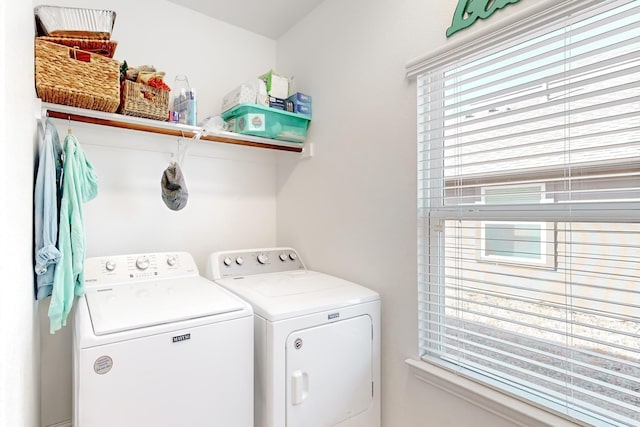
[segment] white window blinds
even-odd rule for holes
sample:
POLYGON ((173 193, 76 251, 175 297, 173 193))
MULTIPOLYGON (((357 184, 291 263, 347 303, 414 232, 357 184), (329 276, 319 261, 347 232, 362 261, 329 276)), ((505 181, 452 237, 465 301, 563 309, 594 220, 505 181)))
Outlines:
POLYGON ((419 344, 422 357, 524 397, 567 416, 602 426, 640 426, 640 1, 591 2, 579 12, 529 27, 509 40, 421 71, 417 78, 418 100, 418 154, 419 344))

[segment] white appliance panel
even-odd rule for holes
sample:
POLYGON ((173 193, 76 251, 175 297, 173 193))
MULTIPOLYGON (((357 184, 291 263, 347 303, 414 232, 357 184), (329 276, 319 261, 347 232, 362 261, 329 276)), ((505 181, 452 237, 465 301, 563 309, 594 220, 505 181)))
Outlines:
POLYGON ((80 349, 76 354, 75 365, 80 374, 77 379, 75 427, 139 427, 143 426, 166 427, 186 426, 193 427, 253 426, 253 345, 252 338, 253 320, 250 316, 237 319, 95 347, 80 349))
POLYGON ((359 304, 379 299, 378 294, 364 287, 337 277, 314 271, 305 270, 288 272, 259 274, 241 277, 220 279, 216 282, 252 304, 255 313, 271 321, 277 321, 301 316, 335 308, 359 304))
POLYGON ((215 252, 209 256, 206 272, 206 276, 214 280, 225 278, 279 272, 302 270, 306 270, 305 266, 295 250, 291 248, 280 247, 282 248, 269 248, 215 252))
POLYGON ((237 311, 244 309, 243 304, 209 281, 198 276, 171 280, 159 280, 124 283, 106 287, 87 287, 86 296, 94 332, 97 336, 123 331, 137 329, 149 326, 237 311))
POLYGON ((357 317, 293 332, 286 340, 287 403, 286 416, 287 427, 323 427, 334 426, 368 410, 373 402, 373 339, 372 318, 366 314, 357 317))

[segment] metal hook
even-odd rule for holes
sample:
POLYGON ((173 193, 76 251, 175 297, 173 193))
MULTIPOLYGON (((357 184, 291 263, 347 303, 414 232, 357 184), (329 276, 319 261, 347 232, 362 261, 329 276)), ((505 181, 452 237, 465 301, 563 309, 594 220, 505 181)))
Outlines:
POLYGON ((174 154, 172 154, 172 160, 181 165, 181 167, 191 142, 196 141, 200 139, 202 132, 202 128, 193 134, 195 135, 191 138, 186 138, 183 130, 180 131, 182 136, 178 138, 178 143, 177 152, 174 154))
POLYGON ((72 134, 71 123, 70 115, 68 115, 68 135, 71 135, 72 134))
POLYGON ((178 137, 177 142, 177 147, 176 151, 172 153, 171 158, 171 162, 177 163, 177 164, 181 165, 184 156, 183 155, 183 137, 178 137))
POLYGON ((178 162, 182 167, 186 154, 187 148, 187 144, 186 139, 182 138, 179 140, 178 155, 178 162))

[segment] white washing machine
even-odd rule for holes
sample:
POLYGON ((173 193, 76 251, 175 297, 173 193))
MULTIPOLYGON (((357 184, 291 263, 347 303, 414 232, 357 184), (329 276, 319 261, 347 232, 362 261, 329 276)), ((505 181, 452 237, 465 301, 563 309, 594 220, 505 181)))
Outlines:
POLYGON ((85 295, 78 298, 74 320, 73 349, 74 368, 73 391, 74 402, 73 427, 177 427, 253 427, 253 315, 251 306, 230 292, 199 275, 197 267, 190 253, 179 252, 142 254, 88 258, 85 265, 85 295))
POLYGON ((206 275, 250 303, 254 309, 255 361, 255 427, 380 427, 380 299, 378 294, 366 288, 336 277, 306 269, 295 250, 288 248, 248 250, 217 252, 210 255, 206 275))

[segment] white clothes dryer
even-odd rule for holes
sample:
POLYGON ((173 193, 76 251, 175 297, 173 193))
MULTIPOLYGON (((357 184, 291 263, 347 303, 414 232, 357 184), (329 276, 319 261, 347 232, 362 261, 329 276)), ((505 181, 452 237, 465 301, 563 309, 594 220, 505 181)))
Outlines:
POLYGON ((73 331, 73 427, 138 427, 143 426, 166 427, 187 426, 192 427, 253 426, 253 317, 251 306, 230 292, 201 276, 191 255, 183 252, 141 254, 88 258, 85 264, 85 295, 77 299, 73 331))
POLYGON ((330 275, 306 269, 296 251, 290 248, 271 248, 217 252, 210 255, 206 275, 250 303, 254 309, 255 361, 255 427, 380 427, 380 299, 377 293, 364 287, 330 275))

